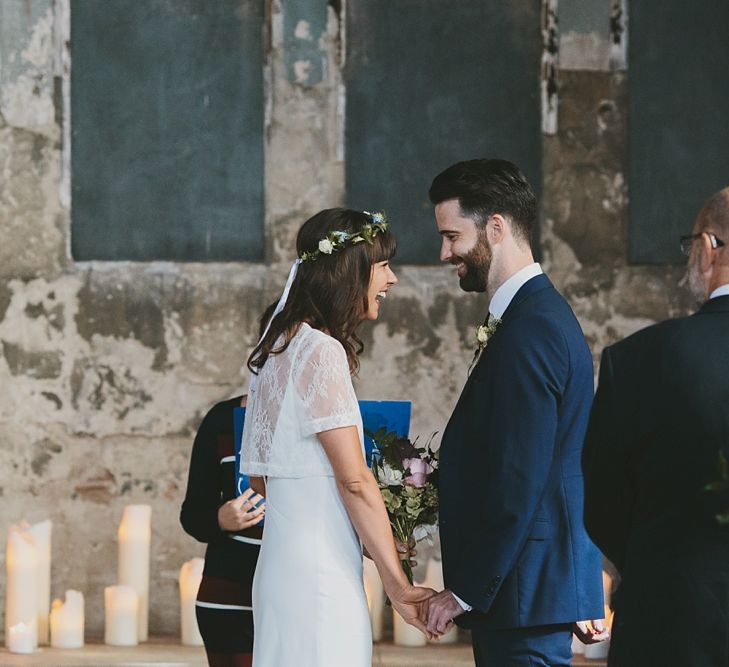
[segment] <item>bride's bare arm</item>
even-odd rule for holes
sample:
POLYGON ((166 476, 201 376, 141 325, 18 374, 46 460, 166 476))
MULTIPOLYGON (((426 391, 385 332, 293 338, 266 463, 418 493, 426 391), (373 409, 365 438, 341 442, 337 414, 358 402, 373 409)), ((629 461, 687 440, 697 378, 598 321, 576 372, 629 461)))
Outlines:
POLYGON ((338 488, 351 520, 367 551, 376 565, 387 593, 395 607, 404 619, 428 635, 423 619, 427 619, 427 599, 433 594, 431 590, 410 585, 402 569, 384 504, 374 477, 363 459, 357 427, 349 426, 319 433, 318 437, 332 465, 338 488))

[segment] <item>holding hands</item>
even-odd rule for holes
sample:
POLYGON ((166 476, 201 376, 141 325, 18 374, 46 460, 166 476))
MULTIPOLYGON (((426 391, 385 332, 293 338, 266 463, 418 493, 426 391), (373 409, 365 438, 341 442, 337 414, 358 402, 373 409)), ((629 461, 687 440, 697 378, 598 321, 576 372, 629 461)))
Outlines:
POLYGON ((264 498, 249 488, 244 491, 241 495, 223 504, 218 511, 218 523, 221 529, 227 531, 234 532, 246 529, 256 525, 262 521, 265 515, 265 505, 264 498))
POLYGON ((453 624, 454 619, 465 612, 464 608, 460 604, 450 590, 446 589, 432 596, 428 602, 428 608, 427 629, 429 634, 439 637, 449 631, 453 624))

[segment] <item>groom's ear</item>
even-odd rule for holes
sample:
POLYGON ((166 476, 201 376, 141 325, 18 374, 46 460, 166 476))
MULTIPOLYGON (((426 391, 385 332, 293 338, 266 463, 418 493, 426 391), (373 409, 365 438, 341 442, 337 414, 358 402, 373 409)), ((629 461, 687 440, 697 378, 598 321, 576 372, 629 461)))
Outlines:
POLYGON ((501 214, 495 213, 490 216, 486 224, 488 241, 493 245, 502 241, 508 230, 508 222, 501 214))

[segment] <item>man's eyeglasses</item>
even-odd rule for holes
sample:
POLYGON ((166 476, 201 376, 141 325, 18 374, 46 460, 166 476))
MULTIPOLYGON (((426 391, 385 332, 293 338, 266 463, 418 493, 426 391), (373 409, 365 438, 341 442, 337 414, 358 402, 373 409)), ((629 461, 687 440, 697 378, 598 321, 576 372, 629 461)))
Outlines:
POLYGON ((725 242, 717 237, 713 233, 707 232, 702 232, 693 234, 681 236, 680 239, 680 245, 682 253, 686 256, 690 254, 694 241, 705 234, 707 234, 711 242, 712 249, 716 249, 720 247, 725 246, 725 242))

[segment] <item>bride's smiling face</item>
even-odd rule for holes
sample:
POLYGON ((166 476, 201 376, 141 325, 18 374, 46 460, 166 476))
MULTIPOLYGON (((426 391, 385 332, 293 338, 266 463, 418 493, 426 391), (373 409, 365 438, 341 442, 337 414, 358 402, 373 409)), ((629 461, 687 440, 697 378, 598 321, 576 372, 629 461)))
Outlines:
POLYGON ((364 317, 365 320, 375 320, 378 318, 380 305, 385 298, 390 287, 397 284, 398 280, 396 276, 389 265, 389 259, 375 263, 372 267, 370 281, 367 293, 367 299, 368 307, 364 317))

